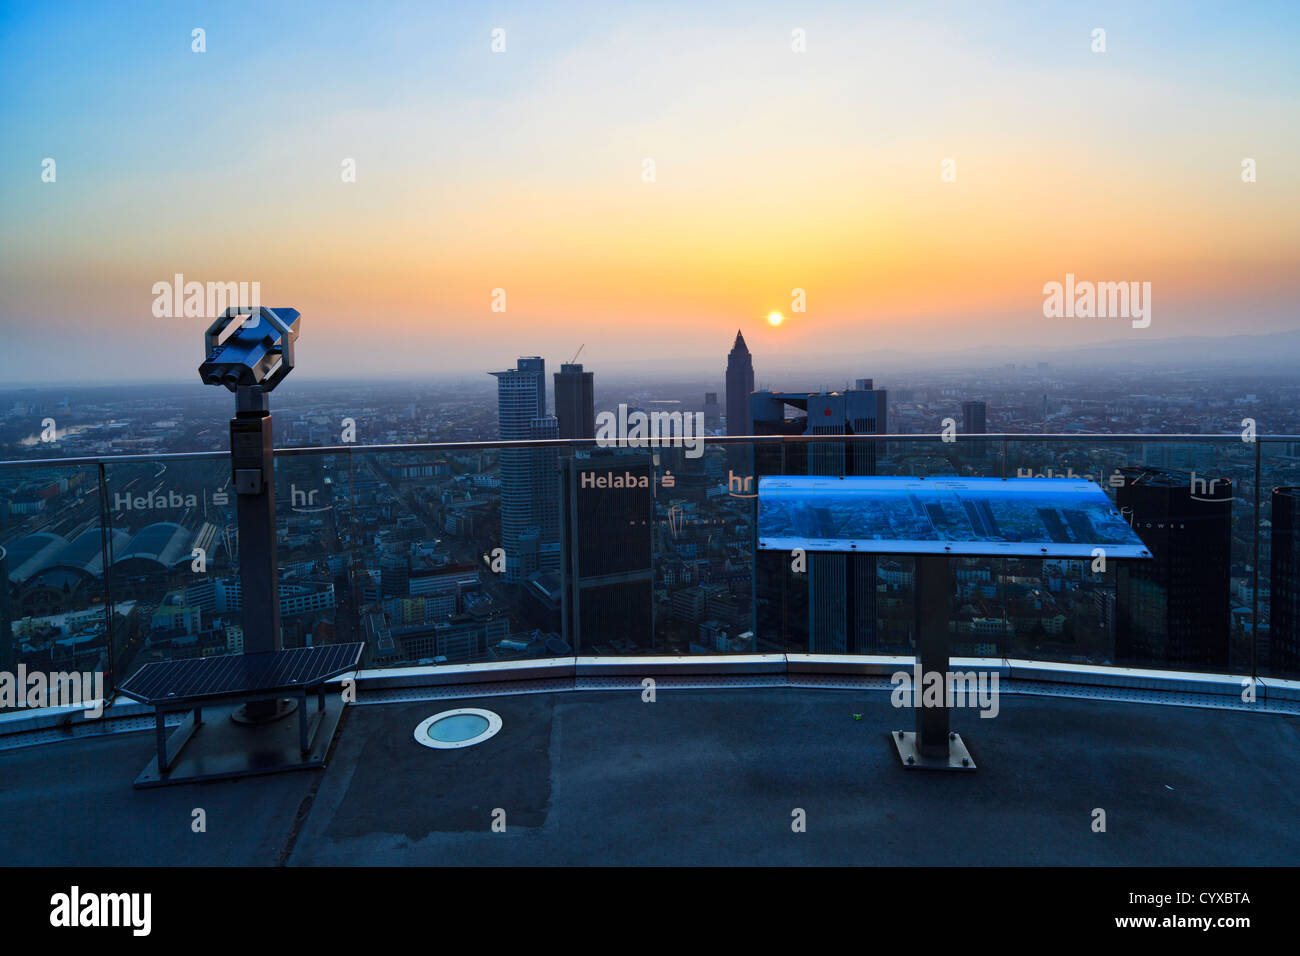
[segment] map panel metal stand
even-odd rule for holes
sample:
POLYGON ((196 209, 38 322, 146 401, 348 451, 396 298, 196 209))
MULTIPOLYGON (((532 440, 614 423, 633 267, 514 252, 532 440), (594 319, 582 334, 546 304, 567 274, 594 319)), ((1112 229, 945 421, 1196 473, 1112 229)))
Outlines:
POLYGON ((915 731, 893 730, 890 736, 904 768, 973 771, 976 765, 962 737, 950 730, 949 617, 951 556, 1092 559, 1099 552, 1114 559, 1150 559, 1151 553, 1097 483, 1082 479, 861 476, 773 476, 759 478, 758 549, 763 550, 799 550, 853 554, 890 554, 915 556, 916 668, 912 685, 915 731), (938 705, 925 703, 928 676, 940 680, 938 705))
POLYGON ((921 555, 916 558, 915 578, 916 632, 916 658, 921 679, 930 674, 942 674, 944 699, 938 707, 924 705, 920 686, 913 687, 916 728, 914 732, 894 731, 891 736, 905 768, 962 771, 975 771, 976 765, 960 735, 950 731, 949 711, 947 698, 949 657, 948 612, 950 574, 947 556, 921 555))

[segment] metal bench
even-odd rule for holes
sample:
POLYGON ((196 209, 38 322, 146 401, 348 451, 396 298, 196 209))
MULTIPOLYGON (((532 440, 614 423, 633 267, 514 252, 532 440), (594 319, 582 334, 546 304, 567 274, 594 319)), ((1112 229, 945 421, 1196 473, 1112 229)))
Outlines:
POLYGON ((201 724, 203 707, 225 703, 261 701, 292 697, 298 698, 299 742, 302 753, 308 753, 325 710, 325 681, 358 668, 364 643, 350 643, 235 655, 149 663, 121 685, 121 694, 154 707, 158 770, 169 770, 188 741, 201 724), (165 730, 165 717, 167 713, 191 711, 169 740, 165 730), (309 718, 306 698, 314 691, 319 705, 309 718))

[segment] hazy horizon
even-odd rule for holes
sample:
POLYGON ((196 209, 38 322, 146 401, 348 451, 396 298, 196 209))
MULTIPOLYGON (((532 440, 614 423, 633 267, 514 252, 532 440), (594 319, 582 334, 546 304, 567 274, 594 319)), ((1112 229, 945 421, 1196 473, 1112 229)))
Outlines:
MULTIPOLYGON (((1076 371, 1106 367, 1180 366, 1208 368, 1247 363, 1266 369, 1291 366, 1300 360, 1300 328, 1258 335, 1184 336, 1145 339, 1137 349, 1121 339, 1105 339, 1076 346, 1010 349, 995 345, 932 355, 900 349, 854 355, 847 354, 783 352, 754 354, 757 379, 761 385, 818 375, 828 382, 919 371, 949 372, 994 370, 1010 365, 1029 369, 1045 361, 1053 371, 1064 369, 1076 371), (1246 343, 1266 338, 1271 347, 1259 352, 1246 343)), ((527 353, 493 352, 500 360, 477 368, 437 369, 403 368, 394 372, 343 370, 316 367, 311 361, 312 349, 300 340, 296 371, 290 381, 302 384, 400 382, 482 382, 486 390, 494 388, 486 373, 513 366, 516 358, 527 353)), ((584 349, 578 360, 601 381, 648 377, 664 382, 697 381, 702 375, 714 381, 714 390, 722 391, 725 374, 725 350, 678 359, 660 355, 622 356, 597 363, 588 359, 584 349)), ((61 379, 47 376, 9 376, 0 383, 0 391, 36 388, 178 385, 202 385, 197 375, 198 359, 174 372, 153 377, 61 379)), ((545 355, 548 373, 556 371, 571 355, 556 353, 545 355)))

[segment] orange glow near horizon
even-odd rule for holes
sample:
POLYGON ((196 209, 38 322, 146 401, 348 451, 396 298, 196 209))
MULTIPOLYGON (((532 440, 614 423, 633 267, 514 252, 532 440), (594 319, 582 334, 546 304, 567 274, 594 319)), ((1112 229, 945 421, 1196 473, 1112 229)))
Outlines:
POLYGON ((519 14, 508 55, 492 56, 477 22, 380 12, 352 69, 339 76, 321 50, 353 50, 357 35, 346 19, 302 14, 294 48, 240 52, 274 72, 231 71, 217 50, 196 58, 152 22, 86 13, 99 45, 73 60, 63 37, 16 24, 9 69, 28 78, 0 126, 15 155, 59 157, 57 185, 15 164, 2 179, 7 215, 0 264, 12 332, 4 362, 17 380, 40 358, 50 331, 90 369, 118 347, 127 359, 158 343, 166 363, 188 362, 196 326, 150 319, 151 285, 160 280, 260 282, 263 303, 300 308, 303 351, 322 373, 367 368, 355 335, 379 327, 403 345, 394 358, 413 370, 504 366, 516 355, 587 346, 588 362, 724 355, 738 325, 768 355, 841 354, 846 343, 927 353, 1000 342, 1046 348, 1139 334, 1122 323, 1045 320, 1042 286, 1072 272, 1082 280, 1152 282, 1152 337, 1293 329, 1300 290, 1300 189, 1294 83, 1275 83, 1260 45, 1290 49, 1290 36, 1256 23, 1242 47, 1229 49, 1215 18, 1167 32, 1148 21, 1102 57, 1060 16, 954 10, 940 19, 833 5, 808 12, 809 54, 792 54, 785 14, 757 5, 734 31, 630 9, 574 36, 563 17, 519 14), (209 129, 238 129, 238 149, 213 148, 202 136, 174 136, 160 154, 157 130, 188 130, 198 115, 209 129), (1221 67, 1205 78, 1185 67, 1207 41, 1220 51, 1221 67), (131 96, 95 96, 106 75, 130 84, 131 96), (1258 157, 1258 181, 1242 181, 1242 156, 1258 157), (1032 34, 1010 54, 1006 38, 1027 29, 1032 34), (340 178, 342 160, 355 159, 355 182, 340 178))

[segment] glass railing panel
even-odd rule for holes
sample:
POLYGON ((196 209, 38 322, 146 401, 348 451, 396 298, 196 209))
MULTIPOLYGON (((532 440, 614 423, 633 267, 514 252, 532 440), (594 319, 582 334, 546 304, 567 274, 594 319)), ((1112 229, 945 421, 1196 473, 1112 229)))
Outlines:
POLYGON ((760 615, 761 626, 755 626, 755 569, 756 463, 761 466, 763 453, 780 445, 741 443, 710 443, 692 448, 650 449, 654 480, 654 579, 655 654, 731 654, 776 653, 785 649, 783 635, 760 615))
MULTIPOLYGON (((711 442, 694 448, 498 447, 420 446, 277 455, 277 539, 284 647, 364 640, 367 666, 439 665, 585 655, 764 653, 911 653, 915 619, 912 559, 885 555, 801 555, 755 552, 757 480, 772 474, 856 474, 989 477, 1087 477, 1099 482, 1148 543, 1165 550, 1161 562, 954 558, 950 613, 953 654, 1243 673, 1296 674, 1284 640, 1271 633, 1274 524, 1272 488, 1300 484, 1300 462, 1287 442, 1271 442, 1266 457, 1259 561, 1255 561, 1255 445, 1225 438, 1137 439, 1091 436, 946 441, 937 435, 875 442, 862 440, 711 442)), ((231 653, 243 649, 235 501, 224 456, 180 456, 104 463, 110 574, 61 591, 19 580, 9 557, 11 619, 113 605, 111 668, 119 680, 148 661, 231 653)), ((64 490, 44 515, 22 503, 43 480, 97 468, 32 464, 29 475, 10 470, 0 491, 16 502, 0 540, 27 565, 40 532, 81 536, 98 528, 98 492, 92 506, 64 490)), ((30 654, 36 645, 11 636, 8 647, 30 654)))
MULTIPOLYGON (((921 477, 936 476, 1003 477, 1002 445, 993 439, 972 439, 965 436, 953 436, 949 441, 937 435, 899 440, 882 440, 869 443, 877 446, 873 457, 865 450, 858 454, 870 464, 874 459, 874 473, 879 475, 921 477)), ((861 473, 872 473, 862 468, 861 473)))
POLYGON ((1099 482, 1154 554, 1152 561, 1112 561, 1099 554, 1091 561, 1005 561, 1001 579, 1016 589, 1032 588, 1020 611, 1007 610, 1012 629, 1008 655, 1033 659, 1140 667, 1250 673, 1249 638, 1240 614, 1242 585, 1253 575, 1249 547, 1254 535, 1254 446, 1226 439, 1148 440, 1093 436, 1074 439, 1020 439, 1006 441, 1009 477, 1084 477, 1099 482))
MULTIPOLYGON (((1099 553, 1089 560, 1051 560, 1005 559, 996 562, 996 608, 1007 624, 1001 650, 1006 656, 1067 663, 1110 664, 1116 663, 1116 589, 1122 563, 1099 553)), ((1031 437, 1004 442, 1007 478, 1080 478, 1096 482, 1115 500, 1121 469, 1142 465, 1141 445, 1102 438, 1060 441, 1038 440, 1031 437)))
POLYGON ((1257 609, 1259 624, 1255 641, 1259 676, 1300 680, 1300 440, 1261 440, 1260 445, 1260 480, 1261 518, 1259 533, 1259 592, 1240 595, 1252 615, 1257 609))
POLYGON ((352 457, 356 492, 354 582, 363 636, 384 629, 390 653, 370 657, 385 664, 448 663, 543 658, 573 654, 607 656, 770 651, 781 647, 777 635, 760 642, 754 632, 752 451, 747 445, 690 447, 556 447, 402 452, 357 450, 352 457))
MULTIPOLYGON (((1097 481, 1132 518, 1135 528, 1164 558, 1153 563, 1093 560, 953 558, 953 595, 950 612, 953 653, 981 656, 1002 655, 1057 661, 1250 673, 1251 656, 1241 597, 1253 574, 1250 561, 1253 532, 1253 446, 1233 440, 1128 441, 1099 436, 1078 439, 945 440, 939 436, 880 442, 874 456, 864 451, 860 439, 788 444, 775 457, 786 474, 841 473, 922 476, 1084 477, 1097 481), (1168 487, 1153 496, 1145 487, 1154 474, 1168 487)), ((809 578, 835 581, 829 589, 782 568, 774 556, 760 555, 759 619, 780 623, 788 646, 824 653, 909 653, 912 646, 914 561, 903 556, 815 556, 809 578), (874 626, 863 623, 860 609, 854 622, 844 624, 847 593, 873 594, 857 580, 864 574, 874 577, 874 626), (874 564, 874 572, 840 567, 853 562, 874 564)))
POLYGON ((120 683, 148 662, 212 656, 243 651, 241 607, 238 591, 238 543, 235 496, 230 480, 230 465, 226 457, 183 457, 105 462, 103 468, 112 544, 107 562, 115 619, 114 669, 120 683))
POLYGON ((0 699, 0 712, 52 705, 74 705, 112 687, 111 647, 114 631, 121 631, 124 623, 114 620, 106 597, 102 558, 106 535, 97 467, 33 463, 29 465, 0 468, 0 669, 9 691, 0 699), (68 681, 76 674, 75 689, 68 681))
MULTIPOLYGON (((997 656, 1004 652, 1008 625, 1000 604, 996 600, 1001 562, 984 558, 951 558, 951 594, 949 606, 951 653, 964 656, 997 656)), ((988 440, 937 436, 877 443, 875 474, 886 476, 915 477, 1001 477, 1001 448, 988 440)), ((874 558, 876 589, 876 619, 874 639, 866 652, 882 654, 912 654, 915 648, 915 559, 907 556, 884 555, 874 558)))
MULTIPOLYGON (((912 559, 897 556, 759 551, 756 562, 756 610, 761 632, 781 635, 771 646, 796 653, 835 654, 908 653, 913 641, 912 559)), ((848 476, 962 474, 955 445, 936 438, 902 442, 828 437, 824 440, 783 442, 777 445, 760 445, 755 455, 760 474, 848 476)))
POLYGON ((367 643, 365 662, 369 666, 461 664, 543 658, 567 651, 555 638, 558 631, 557 449, 427 449, 370 451, 363 448, 352 453, 352 514, 349 522, 348 567, 359 638, 367 643), (509 533, 503 535, 503 508, 509 533))
MULTIPOLYGON (((351 575, 352 543, 355 539, 353 491, 355 476, 351 454, 310 453, 277 455, 275 465, 276 493, 276 535, 282 647, 289 648, 358 641, 359 588, 364 592, 369 584, 351 575)), ((381 549, 407 539, 414 525, 406 510, 414 512, 415 502, 404 502, 390 509, 391 524, 382 535, 381 549)), ((382 481, 385 473, 374 455, 361 462, 363 483, 382 481)))
MULTIPOLYGON (((1189 497, 1193 505, 1202 509, 1218 507, 1227 511, 1230 541, 1227 576, 1229 585, 1229 642, 1226 672, 1236 675, 1250 675, 1258 668, 1258 658, 1255 647, 1254 594, 1262 572, 1255 560, 1255 540, 1260 518, 1266 513, 1268 490, 1261 485, 1261 500, 1257 511, 1256 486, 1258 459, 1256 441, 1210 440, 1203 472, 1198 461, 1193 475, 1189 469, 1189 497)), ((1204 519, 1207 533, 1197 539, 1205 541, 1206 554, 1216 554, 1223 518, 1212 516, 1204 519)), ((1217 649, 1205 657, 1187 656, 1196 667, 1214 670, 1222 659, 1217 649)), ((1216 562, 1213 577, 1206 576, 1207 586, 1220 589, 1223 575, 1216 562)), ((1202 563, 1198 557, 1192 563, 1194 580, 1202 563)), ((1195 626, 1199 615, 1194 606, 1189 616, 1195 626)), ((1214 610, 1216 623, 1222 612, 1214 610)), ((1181 654, 1176 646, 1173 655, 1181 654)), ((1175 660, 1169 666, 1180 666, 1175 660)))

